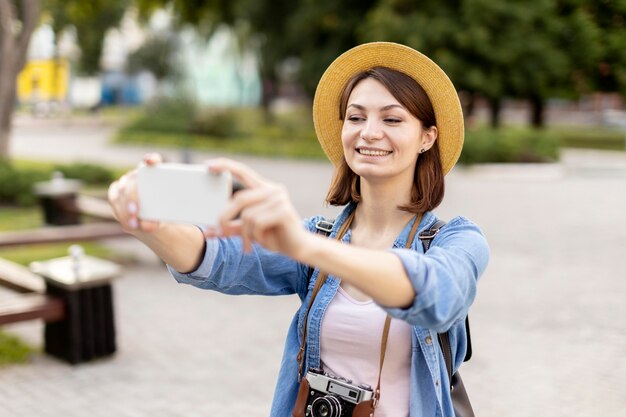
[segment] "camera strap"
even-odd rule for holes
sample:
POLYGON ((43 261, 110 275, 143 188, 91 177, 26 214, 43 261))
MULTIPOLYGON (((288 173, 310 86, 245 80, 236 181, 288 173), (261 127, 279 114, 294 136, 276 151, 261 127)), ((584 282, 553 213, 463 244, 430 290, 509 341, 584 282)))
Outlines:
MULTIPOLYGON (((304 319, 304 325, 301 345, 297 357, 299 363, 298 378, 298 382, 301 382, 304 365, 305 350, 306 346, 308 321, 309 314, 315 299, 320 289, 326 280, 328 273, 320 271, 312 292, 312 295, 304 319)), ((385 322, 381 343, 379 374, 376 388, 374 392, 374 399, 373 406, 376 407, 379 401, 380 395, 380 386, 382 370, 385 356, 389 330, 391 321, 391 316, 387 315, 385 322)), ((405 248, 410 248, 415 236, 422 217, 421 213, 415 216, 415 220, 410 231, 407 239, 405 243, 405 248)), ((353 210, 352 212, 340 228, 335 238, 340 241, 348 230, 353 221, 356 210, 353 210)))

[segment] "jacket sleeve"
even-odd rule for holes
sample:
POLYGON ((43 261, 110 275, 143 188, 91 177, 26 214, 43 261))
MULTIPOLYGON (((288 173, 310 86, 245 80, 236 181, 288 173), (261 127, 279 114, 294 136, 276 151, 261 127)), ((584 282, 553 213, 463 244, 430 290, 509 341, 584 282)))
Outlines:
POLYGON ((477 281, 485 270, 489 259, 489 248, 483 235, 475 224, 463 217, 457 217, 444 226, 433 240, 429 249, 425 255, 421 249, 421 242, 416 238, 412 249, 391 249, 401 261, 416 293, 413 303, 408 308, 384 308, 391 316, 421 327, 432 329, 440 333, 447 331, 456 321, 464 319, 475 297, 477 281))
MULTIPOLYGON (((168 265, 169 272, 178 282, 192 285, 204 289, 214 290, 222 293, 236 295, 284 295, 304 292, 306 285, 307 267, 286 256, 279 253, 270 251, 255 243, 250 253, 244 253, 241 239, 237 236, 229 238, 215 238, 207 239, 205 253, 200 265, 195 271, 184 274, 177 271, 168 265)), ((316 223, 316 218, 304 220, 304 227, 311 231, 316 223)))

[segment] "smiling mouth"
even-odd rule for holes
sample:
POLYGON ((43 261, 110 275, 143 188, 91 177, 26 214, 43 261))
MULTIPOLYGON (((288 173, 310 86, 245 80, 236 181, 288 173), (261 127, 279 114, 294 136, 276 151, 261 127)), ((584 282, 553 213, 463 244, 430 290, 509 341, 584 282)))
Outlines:
POLYGON ((384 156, 388 155, 392 152, 391 151, 379 150, 375 150, 358 148, 357 151, 359 154, 369 156, 384 156))

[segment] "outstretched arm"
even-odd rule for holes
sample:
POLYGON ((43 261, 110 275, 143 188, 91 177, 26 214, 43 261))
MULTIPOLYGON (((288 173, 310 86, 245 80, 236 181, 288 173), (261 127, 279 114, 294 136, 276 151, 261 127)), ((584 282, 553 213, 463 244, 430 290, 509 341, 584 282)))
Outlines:
POLYGON ((371 297, 380 304, 391 307, 405 307, 410 305, 415 295, 415 291, 399 257, 391 252, 367 249, 343 244, 339 242, 323 238, 304 229, 284 187, 263 178, 244 164, 226 159, 219 159, 211 162, 210 168, 216 172, 228 170, 244 184, 246 189, 237 193, 221 219, 222 232, 227 235, 240 235, 247 251, 254 240, 268 249, 280 252, 302 263, 314 266, 346 281, 371 297))

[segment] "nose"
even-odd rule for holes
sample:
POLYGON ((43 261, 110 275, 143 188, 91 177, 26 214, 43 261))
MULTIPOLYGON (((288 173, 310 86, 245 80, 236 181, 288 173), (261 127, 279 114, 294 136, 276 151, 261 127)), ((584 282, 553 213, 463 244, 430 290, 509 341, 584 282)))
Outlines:
POLYGON ((367 141, 372 141, 382 139, 383 135, 382 127, 380 123, 372 118, 370 118, 364 123, 363 128, 360 133, 361 138, 367 141))

